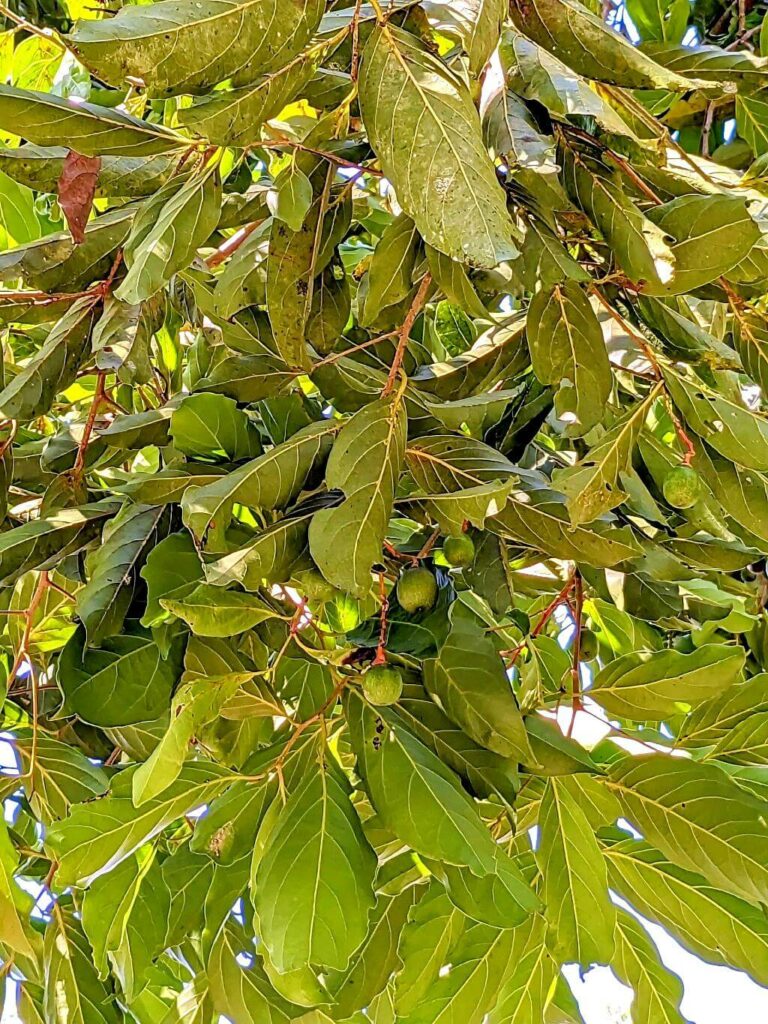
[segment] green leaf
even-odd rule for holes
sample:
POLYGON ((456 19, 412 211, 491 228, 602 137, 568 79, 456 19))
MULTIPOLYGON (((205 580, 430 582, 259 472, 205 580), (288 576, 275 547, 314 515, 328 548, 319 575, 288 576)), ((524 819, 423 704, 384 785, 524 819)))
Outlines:
POLYGON ((632 89, 664 89, 672 91, 685 91, 691 89, 691 82, 658 64, 635 47, 624 37, 607 26, 598 15, 573 0, 537 0, 534 5, 525 4, 520 0, 514 0, 510 9, 510 15, 516 27, 533 41, 555 53, 576 71, 586 77, 632 89))
POLYGON ((649 842, 682 868, 703 874, 712 884, 752 902, 762 902, 768 887, 765 853, 768 848, 768 826, 765 819, 763 802, 745 792, 715 765, 652 754, 638 758, 622 758, 611 768, 609 785, 619 800, 626 816, 649 842))
POLYGON ((404 214, 400 214, 385 228, 372 255, 368 269, 364 306, 361 312, 361 322, 365 325, 373 324, 384 311, 406 299, 413 286, 413 275, 420 249, 420 237, 413 220, 404 214))
POLYGON ((483 146, 479 119, 466 88, 452 72, 413 37, 389 24, 375 27, 363 52, 360 82, 360 105, 372 145, 381 162, 385 175, 394 185, 400 205, 416 225, 425 241, 451 258, 481 267, 490 267, 517 255, 512 226, 505 208, 503 193, 496 180, 493 166, 483 146), (399 125, 397 140, 390 132, 393 122, 399 125))
POLYGON ((131 1002, 144 987, 156 952, 163 948, 168 914, 170 907, 170 895, 164 884, 160 867, 152 852, 144 847, 138 854, 126 859, 113 871, 96 879, 84 896, 82 908, 82 926, 93 950, 93 959, 102 980, 107 977, 111 965, 120 980, 126 998, 131 1002))
POLYGON ((457 36, 469 60, 470 75, 479 76, 497 45, 506 13, 506 6, 503 0, 459 0, 453 3, 431 3, 429 9, 429 15, 441 32, 449 36, 457 36))
POLYGON ((166 597, 160 599, 161 607, 184 620, 195 635, 207 637, 229 637, 241 633, 266 620, 275 617, 276 613, 260 600, 247 594, 231 591, 223 591, 206 583, 200 583, 182 596, 175 598, 166 597))
POLYGON ((739 264, 761 238, 760 228, 751 215, 744 199, 734 196, 704 196, 688 195, 651 209, 648 216, 664 234, 673 238, 672 251, 675 263, 674 275, 666 288, 676 294, 687 292, 713 281, 739 264))
POLYGON ((147 586, 147 597, 145 611, 141 621, 143 626, 150 627, 158 624, 168 617, 160 602, 165 598, 171 598, 180 591, 201 580, 203 576, 203 570, 198 553, 190 536, 186 531, 169 535, 157 543, 149 554, 140 573, 147 586))
POLYGON ((270 983, 258 959, 247 967, 241 967, 237 959, 240 949, 230 928, 225 926, 221 931, 212 948, 208 971, 210 978, 212 1002, 216 1011, 224 1015, 235 1024, 254 1024, 267 1019, 275 1024, 287 1024, 301 1013, 301 1008, 291 1004, 279 996, 270 983))
POLYGON ((186 179, 172 179, 137 212, 123 253, 129 272, 114 293, 118 298, 128 303, 138 303, 150 297, 176 273, 189 265, 198 249, 207 239, 215 228, 219 218, 221 198, 220 185, 216 169, 212 167, 200 175, 193 175, 186 179))
POLYGON ((88 298, 78 299, 53 327, 41 349, 16 375, 0 393, 0 413, 4 418, 26 420, 47 413, 53 404, 58 394, 72 384, 83 361, 87 358, 90 332, 95 318, 94 301, 88 298))
POLYGON ((553 474, 553 484, 564 493, 572 524, 577 525, 592 521, 626 500, 627 494, 621 488, 623 475, 630 471, 633 453, 641 430, 653 404, 662 388, 660 384, 641 402, 632 407, 598 439, 583 459, 572 468, 556 470, 553 474))
POLYGON ((570 432, 577 435, 584 434, 602 419, 611 389, 611 371, 600 325, 584 292, 574 281, 556 285, 550 290, 541 289, 534 295, 528 309, 526 335, 534 371, 541 383, 558 385, 556 404, 558 415, 566 420, 570 432))
POLYGON ((163 508, 128 504, 104 528, 100 546, 94 550, 88 560, 88 583, 77 595, 77 614, 86 632, 88 643, 95 645, 120 631, 135 592, 139 567, 162 530, 163 508))
POLYGON ((100 648, 86 648, 85 629, 81 626, 66 644, 57 663, 56 681, 64 697, 64 713, 75 715, 83 721, 100 727, 129 725, 156 718, 169 707, 171 693, 180 672, 180 649, 175 645, 166 661, 149 633, 139 630, 105 639, 100 648))
POLYGON ((176 449, 193 458, 221 459, 235 461, 257 457, 261 452, 261 443, 255 426, 245 413, 238 409, 235 402, 222 396, 201 393, 188 396, 176 407, 171 417, 169 432, 176 449))
POLYGON ((450 630, 435 659, 424 662, 424 683, 431 696, 450 718, 479 744, 504 757, 515 756, 516 760, 530 763, 535 760, 529 744, 527 734, 502 660, 479 618, 460 602, 455 602, 450 611, 450 630))
POLYGON ((764 100, 754 96, 739 95, 736 99, 736 121, 739 135, 748 142, 755 156, 761 156, 768 151, 768 105, 764 100))
POLYGON ((535 918, 532 927, 521 927, 514 930, 515 943, 512 954, 514 966, 501 989, 496 1007, 489 1013, 489 1024, 530 1024, 541 1021, 557 974, 556 965, 548 953, 545 943, 543 922, 542 918, 535 918))
POLYGON ((742 676, 745 656, 742 648, 708 643, 688 655, 672 649, 650 653, 631 653, 613 660, 597 673, 590 691, 596 701, 612 716, 639 720, 662 720, 701 704, 734 686, 742 676))
POLYGON ((15 732, 12 745, 19 758, 23 775, 28 777, 27 796, 36 815, 46 824, 66 816, 71 806, 104 794, 108 787, 108 777, 103 768, 92 763, 81 750, 51 737, 38 736, 36 745, 34 763, 32 757, 32 733, 19 730, 15 732))
POLYGON ((250 673, 245 673, 194 681, 182 684, 174 695, 171 705, 171 721, 168 729, 146 762, 138 766, 132 777, 132 799, 136 807, 144 805, 161 794, 178 778, 193 738, 199 735, 203 727, 215 719, 226 702, 233 696, 240 686, 252 677, 250 673))
POLYGON ((376 859, 364 836, 347 791, 334 768, 322 763, 312 767, 275 819, 262 827, 264 851, 256 867, 254 905, 259 918, 259 933, 277 970, 291 970, 311 962, 320 967, 342 970, 365 937, 368 926, 368 915, 374 904, 373 887, 376 859), (293 865, 286 874, 285 863, 293 865), (343 903, 337 896, 344 892, 343 903))
POLYGON ((540 909, 541 904, 513 860, 497 847, 495 857, 495 871, 480 878, 459 867, 436 865, 434 872, 444 883, 450 899, 469 919, 498 928, 515 928, 540 909))
POLYGON ((768 917, 764 911, 731 894, 712 887, 702 876, 678 867, 646 843, 627 839, 604 848, 611 886, 645 917, 659 923, 696 955, 711 963, 727 964, 747 972, 761 985, 768 976, 768 917))
POLYGON ((160 795, 137 810, 131 799, 132 772, 124 772, 113 781, 109 795, 97 801, 78 805, 65 820, 56 824, 47 835, 46 844, 55 854, 59 862, 57 877, 61 885, 86 884, 113 869, 171 823, 193 809, 213 800, 231 784, 233 777, 228 770, 210 762, 191 762, 183 766, 177 780, 160 795))
POLYGON ((245 146, 257 142, 261 125, 275 116, 303 90, 316 72, 325 51, 313 47, 284 66, 242 88, 223 91, 219 90, 193 99, 192 105, 178 111, 179 123, 216 145, 229 146, 245 146))
POLYGON ((99 107, 79 100, 65 99, 52 94, 26 90, 3 84, 0 88, 0 123, 6 131, 18 133, 30 142, 42 146, 59 146, 64 139, 85 156, 148 156, 184 149, 186 140, 160 125, 149 123, 112 108, 99 107))
POLYGON ((640 1024, 685 1024, 680 1009, 683 993, 683 985, 678 976, 665 968, 661 961, 656 947, 641 924, 627 910, 619 909, 617 913, 616 950, 613 966, 620 979, 634 989, 634 997, 631 1008, 632 1018, 640 1024))
POLYGON ((324 7, 320 0, 242 0, 233 4, 222 0, 207 0, 202 7, 192 0, 161 0, 161 5, 153 4, 143 8, 126 7, 106 21, 80 20, 70 40, 81 61, 102 80, 116 86, 122 85, 127 75, 141 79, 151 95, 164 97, 186 92, 199 93, 225 79, 241 84, 281 67, 307 43, 318 26, 324 7))
POLYGON ((568 780, 552 778, 548 782, 540 812, 540 837, 537 858, 543 877, 543 896, 548 929, 547 943, 554 955, 566 962, 576 962, 586 967, 592 963, 610 963, 613 955, 616 912, 608 893, 607 874, 596 839, 585 814, 579 804, 577 793, 568 780))
POLYGON ((258 458, 207 486, 191 489, 183 494, 182 511, 185 524, 200 541, 207 537, 221 537, 228 524, 235 502, 255 508, 274 509, 288 505, 298 496, 312 470, 323 465, 331 448, 331 442, 339 427, 330 421, 311 424, 295 433, 292 437, 271 449, 258 458))
POLYGON ((345 708, 358 767, 374 805, 384 824, 402 840, 419 853, 448 864, 465 865, 474 873, 481 876, 493 871, 495 858, 493 841, 484 826, 473 803, 461 787, 457 777, 426 747, 403 727, 393 712, 382 708, 374 709, 357 692, 347 692, 345 708))
POLYGON ((327 971, 325 978, 325 983, 334 1000, 334 1014, 340 1018, 344 1018, 368 1006, 375 997, 384 990, 392 972, 399 966, 398 943, 404 926, 409 916, 424 894, 425 886, 412 886, 393 897, 379 895, 370 920, 368 933, 363 943, 353 955, 345 972, 327 971))
POLYGON ((108 989, 99 978, 92 962, 90 946, 74 913, 56 907, 46 928, 45 939, 45 957, 46 963, 44 1005, 46 1021, 58 1024, 117 1024, 120 1018, 116 1006, 110 1001, 108 989))
POLYGON ((105 520, 111 517, 117 510, 116 504, 111 502, 101 502, 72 509, 63 509, 48 516, 33 520, 0 534, 0 582, 4 586, 14 583, 19 576, 32 569, 53 569, 65 556, 78 552, 100 534, 105 520))
POLYGON ((32 908, 33 899, 15 881, 14 875, 19 863, 19 856, 11 841, 6 823, 2 821, 0 829, 0 942, 23 956, 35 956, 28 930, 27 917, 32 908))
POLYGON ((406 439, 407 417, 400 394, 374 402, 357 412, 343 427, 334 443, 326 470, 327 487, 344 491, 345 499, 337 508, 319 510, 310 524, 309 543, 311 554, 326 579, 336 587, 359 596, 369 591, 371 567, 379 558, 394 498, 395 484, 403 463, 406 439))
POLYGON ((308 177, 294 161, 289 164, 277 177, 274 184, 274 203, 268 202, 274 217, 285 222, 292 231, 299 231, 310 208, 313 200, 313 192, 312 185, 308 177))

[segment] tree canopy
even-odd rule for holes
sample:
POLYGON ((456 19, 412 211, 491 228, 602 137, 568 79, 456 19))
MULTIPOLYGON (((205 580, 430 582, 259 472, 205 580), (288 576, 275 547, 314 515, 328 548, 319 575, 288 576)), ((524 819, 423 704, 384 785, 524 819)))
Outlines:
POLYGON ((15 991, 23 1024, 285 1024, 578 1024, 581 1018, 562 966, 606 964, 634 990, 634 1024, 682 1024, 681 987, 631 910, 661 925, 694 954, 768 984, 768 62, 764 5, 747 0, 477 0, 326 3, 322 0, 175 0, 99 7, 80 0, 21 0, 0 8, 0 312, 3 358, 0 385, 0 733, 16 761, 0 774, 0 975, 15 991))

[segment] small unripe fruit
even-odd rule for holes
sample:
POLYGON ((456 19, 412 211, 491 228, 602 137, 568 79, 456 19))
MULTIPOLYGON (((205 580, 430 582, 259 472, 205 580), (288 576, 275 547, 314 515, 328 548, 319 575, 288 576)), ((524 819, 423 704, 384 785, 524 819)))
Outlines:
POLYGON ((473 540, 466 534, 460 534, 455 536, 450 536, 444 541, 442 549, 443 555, 450 566, 457 568, 463 568, 473 563, 475 552, 475 546, 473 540))
POLYGON ((663 482, 663 492, 665 500, 674 508, 681 509, 688 509, 695 505, 701 495, 701 480, 696 470, 689 466, 680 465, 674 468, 668 473, 663 482))
POLYGON ((597 656, 599 647, 598 640, 594 632, 591 629, 583 628, 580 635, 579 651, 580 661, 591 661, 597 656))
POLYGON ((376 705, 387 705, 394 704, 402 694, 403 682, 401 674, 396 668, 382 664, 373 666, 362 676, 362 687, 365 696, 370 703, 376 705))
POLYGON ((396 585, 396 594, 401 607, 408 613, 416 613, 420 611, 426 611, 433 607, 437 598, 438 590, 437 580, 431 571, 424 567, 417 567, 404 570, 396 585))

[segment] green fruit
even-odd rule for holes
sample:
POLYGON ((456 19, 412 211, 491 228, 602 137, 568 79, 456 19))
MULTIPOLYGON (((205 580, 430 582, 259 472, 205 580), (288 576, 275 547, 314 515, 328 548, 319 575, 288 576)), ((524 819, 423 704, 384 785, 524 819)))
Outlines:
POLYGON ((471 538, 466 534, 462 534, 455 536, 451 536, 446 539, 443 544, 442 551, 446 561, 453 567, 462 568, 468 566, 473 562, 475 554, 475 545, 471 538))
POLYGON ((374 665, 362 676, 362 686, 365 697, 374 705, 389 705, 397 702, 402 692, 403 686, 402 676, 396 668, 385 665, 374 665))
POLYGON ((598 640, 594 632, 591 629, 583 628, 580 635, 579 654, 581 661, 591 661, 597 656, 599 647, 598 640))
POLYGON ((437 580, 431 571, 424 567, 417 567, 404 570, 397 583, 396 590, 397 597, 402 608, 408 613, 414 613, 428 610, 433 607, 437 598, 438 590, 437 580))
POLYGON ((691 508, 699 500, 701 493, 701 480, 696 470, 689 466, 680 465, 671 470, 663 480, 663 492, 665 500, 674 508, 683 509, 691 508))

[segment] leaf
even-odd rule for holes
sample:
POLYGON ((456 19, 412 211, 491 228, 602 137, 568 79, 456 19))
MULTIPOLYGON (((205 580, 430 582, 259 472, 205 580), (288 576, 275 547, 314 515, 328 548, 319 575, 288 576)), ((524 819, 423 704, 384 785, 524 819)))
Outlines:
POLYGON ((58 146, 64 140, 84 156, 149 156, 184 149, 186 140, 160 125, 145 122, 113 108, 106 108, 71 99, 64 99, 52 94, 26 90, 3 84, 0 87, 0 124, 7 130, 18 133, 30 142, 42 146, 58 146))
POLYGON ((287 166, 277 177, 274 184, 274 203, 268 198, 268 204, 274 217, 285 222, 292 231, 299 231, 310 208, 313 200, 313 192, 312 185, 308 177, 294 161, 287 166))
POLYGON ((717 766, 674 758, 669 760, 662 754, 652 754, 639 758, 623 758, 611 768, 609 785, 619 800, 626 815, 648 840, 680 867, 703 874, 712 884, 750 901, 761 902, 768 882, 765 866, 766 826, 762 802, 742 790, 717 766))
POLYGON ((200 175, 190 177, 179 186, 178 179, 171 179, 151 200, 146 202, 135 218, 123 253, 129 272, 114 293, 118 298, 128 303, 138 303, 150 297, 176 273, 189 265, 198 247, 204 243, 215 228, 219 218, 221 197, 217 172, 212 168, 200 175))
POLYGON ((103 502, 72 509, 64 509, 6 531, 0 535, 0 562, 2 575, 0 581, 4 587, 10 585, 25 572, 34 569, 46 570, 54 568, 65 556, 79 551, 100 534, 104 521, 112 516, 117 510, 115 503, 103 502))
POLYGON ((258 456, 261 452, 261 443, 255 426, 243 411, 238 409, 235 402, 222 396, 201 393, 188 396, 175 409, 171 417, 169 432, 176 449, 193 458, 215 458, 237 461, 258 456))
POLYGON ((760 239, 760 229, 750 214, 747 204, 742 198, 734 196, 703 196, 687 195, 650 210, 648 216, 664 234, 675 239, 671 250, 674 257, 675 271, 667 289, 677 294, 695 289, 714 280, 740 263, 760 239))
POLYGON ((22 955, 34 957, 35 954, 28 933, 27 917, 32 907, 32 898, 15 881, 14 874, 18 867, 19 856, 11 841, 5 821, 0 824, 0 913, 0 940, 4 945, 22 955))
POLYGON ((601 420, 611 389, 611 372, 600 326, 590 304, 580 286, 573 282, 554 285, 551 290, 541 290, 532 298, 528 311, 526 332, 534 373, 543 384, 557 384, 556 405, 559 417, 565 418, 571 433, 583 434, 601 420))
POLYGON ((371 567, 379 558, 394 497, 395 483, 403 462, 406 438, 407 419, 401 396, 397 394, 391 398, 378 400, 360 410, 344 425, 334 443, 326 470, 327 487, 344 491, 345 499, 337 508, 319 510, 310 524, 309 543, 311 554, 326 579, 338 588, 359 596, 369 590, 371 567))
POLYGON ((634 1021, 657 1024, 685 1024, 680 1009, 683 993, 682 982, 677 975, 667 970, 662 963, 656 947, 641 924, 627 910, 619 909, 617 914, 616 953, 613 965, 621 980, 635 989, 631 1010, 634 1021))
POLYGON ((177 780, 161 794, 138 810, 131 800, 131 772, 123 773, 113 781, 109 795, 98 801, 78 805, 64 821, 56 824, 47 835, 46 843, 59 859, 58 877, 62 885, 86 884, 113 869, 171 823, 193 809, 212 800, 229 786, 233 778, 229 771, 210 762, 190 762, 183 767, 177 780))
POLYGON ((101 158, 84 156, 70 149, 64 162, 57 189, 60 203, 75 244, 81 244, 85 238, 85 226, 89 218, 101 167, 101 158))
POLYGON ((103 769, 91 763, 81 751, 57 740, 45 736, 38 737, 34 763, 32 761, 32 733, 24 730, 17 730, 13 738, 12 748, 18 757, 25 780, 24 785, 28 799, 35 815, 48 826, 55 819, 65 817, 72 805, 101 795, 107 790, 108 780, 103 769))
POLYGON ((249 629, 261 622, 274 617, 276 613, 264 603, 250 595, 232 591, 223 591, 206 583, 199 583, 192 590, 177 598, 161 598, 160 603, 163 608, 184 620, 195 635, 210 637, 230 637, 249 629))
POLYGON ((58 394, 72 384, 83 361, 86 357, 90 331, 94 320, 94 304, 92 299, 85 298, 77 300, 51 330, 41 349, 16 375, 0 393, 0 415, 6 418, 25 420, 47 413, 53 404, 58 394))
POLYGON ((493 1006, 506 974, 514 963, 515 931, 494 929, 487 925, 470 922, 449 953, 451 960, 448 970, 441 969, 417 1009, 402 1019, 412 1024, 432 1024, 463 1021, 473 1024, 480 1024, 493 1006))
POLYGON ((170 598, 202 579, 203 571, 199 555, 188 532, 172 533, 161 540, 152 549, 139 573, 147 585, 147 598, 145 611, 140 624, 146 627, 154 626, 168 617, 160 602, 164 598, 170 598))
POLYGON ((451 628, 435 659, 424 662, 424 683, 431 696, 452 720, 479 744, 504 757, 514 756, 519 761, 534 762, 523 722, 503 662, 497 652, 490 636, 485 632, 481 621, 460 602, 455 602, 449 613, 451 628))
POLYGON ((592 963, 610 963, 613 955, 616 914, 608 893, 607 875, 597 842, 588 821, 568 780, 549 779, 540 811, 540 837, 537 859, 543 878, 543 896, 548 929, 547 944, 555 956, 564 961, 580 963, 585 967, 592 963))
POLYGON ((513 860, 497 848, 495 858, 495 871, 479 878, 463 869, 451 866, 436 866, 435 874, 443 881, 451 901, 469 918, 496 928, 515 928, 540 909, 541 904, 513 860))
POLYGON ((768 973, 768 919, 764 911, 735 896, 712 887, 702 876, 676 866, 646 843, 628 839, 608 846, 604 851, 611 885, 644 916, 659 923, 695 954, 712 963, 727 963, 747 972, 762 985, 768 973))
POLYGON ((379 158, 385 174, 395 187, 400 205, 416 225, 425 241, 451 258, 481 267, 490 267, 517 255, 511 223, 505 209, 503 193, 495 178, 493 166, 483 146, 478 115, 464 86, 443 63, 419 45, 418 40, 388 23, 374 29, 362 55, 360 84, 360 105, 372 145, 379 158), (397 121, 400 141, 395 142, 390 126, 397 121))
POLYGON ((199 93, 225 79, 241 84, 279 68, 305 45, 318 27, 324 6, 319 0, 245 0, 233 4, 220 0, 207 0, 202 8, 192 0, 161 0, 165 5, 142 10, 122 9, 115 18, 100 22, 86 20, 79 22, 70 41, 81 60, 103 81, 119 87, 127 75, 141 79, 151 95, 165 96, 188 92, 199 93), (189 59, 178 59, 183 52, 189 59))
POLYGON ((420 248, 420 237, 413 220, 404 214, 400 214, 384 230, 371 258, 367 276, 367 287, 361 321, 364 325, 373 324, 386 309, 406 299, 413 286, 413 276, 420 248))
POLYGON ((62 1024, 115 1024, 120 1019, 116 1007, 110 1002, 107 988, 99 979, 91 959, 91 951, 79 921, 71 911, 63 911, 57 906, 46 928, 45 939, 45 959, 46 963, 44 1004, 46 1021, 62 1024))
POLYGON ((691 82, 658 64, 636 48, 626 39, 608 27, 596 14, 572 0, 536 0, 536 4, 526 4, 519 0, 514 0, 509 12, 515 26, 536 43, 554 52, 579 73, 587 77, 632 89, 666 89, 672 91, 684 91, 691 88, 691 82))
POLYGON ((132 800, 136 807, 144 805, 161 794, 178 778, 193 738, 198 736, 203 727, 215 719, 228 699, 233 696, 242 683, 249 681, 251 674, 245 673, 204 679, 182 684, 174 695, 171 705, 171 721, 168 729, 146 762, 138 766, 132 777, 132 800))
POLYGON ((359 769, 374 806, 386 827, 420 854, 449 864, 466 865, 474 873, 481 876, 494 870, 494 845, 471 800, 462 789, 457 778, 433 753, 404 729, 393 712, 384 708, 375 709, 356 693, 348 692, 345 709, 359 769))
POLYGON ((235 502, 255 508, 272 509, 287 506, 298 496, 312 470, 323 465, 330 451, 332 439, 339 427, 331 421, 311 424, 295 433, 291 438, 269 450, 258 458, 207 486, 191 489, 184 494, 182 501, 183 518, 186 525, 198 539, 223 536, 235 502))
POLYGON ((165 310, 158 309, 159 303, 154 301, 129 306, 110 296, 105 301, 102 314, 95 326, 92 337, 92 346, 98 370, 117 371, 118 380, 131 384, 147 383, 152 378, 152 368, 150 360, 150 348, 152 336, 158 327, 158 314, 163 315, 165 310))
POLYGON ((577 525, 592 521, 626 500, 627 494, 620 487, 622 476, 630 471, 633 453, 641 430, 652 405, 660 391, 660 384, 641 402, 630 409, 599 438, 586 455, 575 467, 554 471, 553 484, 564 493, 572 524, 577 525))
POLYGON ((376 861, 349 800, 346 788, 332 768, 322 763, 311 769, 275 819, 264 838, 264 852, 256 867, 254 903, 260 924, 260 935, 276 968, 281 971, 291 970, 311 962, 321 967, 344 970, 352 954, 365 938, 369 913, 374 904, 373 883, 376 861), (285 863, 292 863, 290 875, 285 872, 285 863), (346 894, 343 903, 337 898, 340 891, 346 894), (298 898, 300 912, 293 911, 298 898))
POLYGON ((438 29, 449 36, 458 36, 462 46, 469 59, 469 70, 471 75, 475 77, 479 76, 497 45, 506 11, 505 4, 500 0, 459 0, 459 3, 430 3, 429 8, 430 19, 437 24, 438 29))
POLYGON ((744 652, 741 648, 715 644, 706 644, 689 654, 668 650, 642 654, 630 653, 610 662, 595 675, 591 691, 595 699, 611 716, 633 718, 637 720, 661 720, 702 704, 737 683, 742 675, 744 664, 744 652))
POLYGON ((87 649, 85 643, 85 629, 81 626, 67 643, 57 663, 56 681, 64 696, 64 711, 90 724, 103 727, 135 724, 158 717, 169 706, 171 692, 180 672, 180 652, 176 644, 166 661, 149 633, 140 630, 105 639, 100 648, 87 649))
POLYGON ((221 930, 212 948, 209 966, 211 982, 211 994, 215 1011, 224 1015, 235 1024, 255 1024, 260 1019, 268 1019, 276 1024, 286 1024, 301 1012, 299 1007, 290 1004, 279 996, 272 987, 258 959, 243 969, 237 960, 238 948, 228 927, 221 930))
MULTIPOLYGON (((178 155, 161 155, 153 157, 141 157, 102 156, 97 195, 144 196, 152 193, 165 182, 178 161, 178 155)), ((69 149, 61 146, 39 146, 28 142, 15 149, 8 149, 0 152, 0 168, 4 173, 28 188, 48 193, 55 193, 69 149)))
POLYGON ((100 545, 88 559, 89 581, 77 596, 77 614, 86 632, 88 644, 96 644, 120 631, 132 600, 137 582, 138 569, 161 530, 161 520, 164 515, 162 506, 126 505, 104 528, 100 545))
POLYGON ((192 105, 178 111, 179 123, 217 145, 230 146, 245 146, 257 142, 261 125, 279 114, 282 109, 304 90, 316 71, 326 51, 313 47, 284 66, 254 80, 252 84, 241 88, 214 92, 193 99, 192 105))
POLYGON ((82 919, 83 929, 92 946, 94 962, 102 979, 107 978, 111 962, 128 999, 132 1001, 144 987, 156 951, 163 948, 167 915, 170 908, 170 895, 163 882, 160 866, 152 852, 142 849, 138 855, 126 859, 110 874, 100 876, 88 890, 83 899, 82 919))
POLYGON ((374 997, 384 990, 391 974, 399 966, 398 951, 398 942, 407 919, 424 894, 425 886, 412 886, 395 896, 379 896, 370 920, 368 933, 363 943, 353 955, 345 972, 326 972, 326 984, 334 999, 334 1013, 340 1017, 345 1017, 369 1005, 374 997))
POLYGON ((755 413, 732 394, 720 392, 697 377, 679 375, 673 371, 665 376, 665 382, 676 405, 695 432, 702 436, 722 455, 747 468, 763 471, 768 470, 768 423, 762 416, 755 413))
POLYGON ((565 184, 568 192, 589 217, 615 252, 620 266, 633 282, 644 283, 643 291, 676 286, 678 281, 677 270, 678 259, 687 257, 688 250, 684 248, 680 252, 669 243, 670 229, 656 217, 643 214, 627 195, 625 185, 619 176, 573 152, 564 165, 565 184))
POLYGON ((736 119, 739 135, 748 142, 755 156, 760 156, 768 151, 768 104, 763 100, 754 96, 739 95, 736 100, 736 119))
POLYGON ((549 955, 544 940, 543 919, 535 918, 532 928, 522 927, 514 930, 515 943, 512 956, 515 965, 501 989, 496 1007, 489 1013, 489 1024, 530 1024, 541 1020, 557 973, 556 965, 549 955))
POLYGON ((768 61, 745 50, 734 52, 714 46, 696 46, 689 48, 679 44, 678 39, 668 42, 647 42, 643 44, 642 51, 666 67, 686 77, 718 83, 731 82, 745 89, 758 89, 764 86, 768 72, 768 61))

